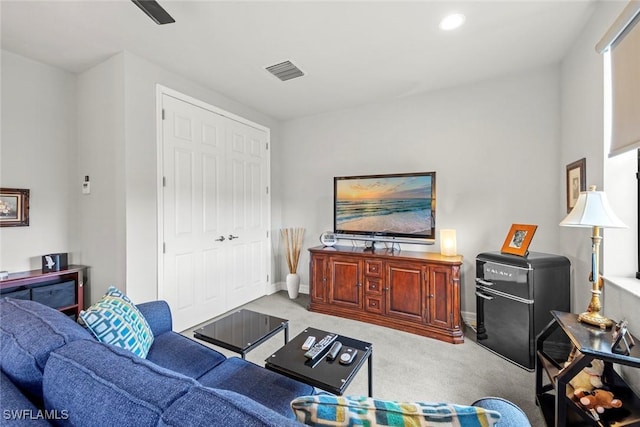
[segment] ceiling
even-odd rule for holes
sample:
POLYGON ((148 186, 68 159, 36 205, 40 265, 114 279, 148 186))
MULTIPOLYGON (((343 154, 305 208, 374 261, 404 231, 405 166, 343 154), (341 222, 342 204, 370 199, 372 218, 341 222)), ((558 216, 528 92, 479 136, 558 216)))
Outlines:
POLYGON ((0 4, 2 48, 74 73, 80 73, 121 51, 126 50, 277 119, 284 120, 388 100, 459 85, 560 61, 595 8, 593 0, 520 1, 336 1, 158 1, 177 20, 174 24, 157 25, 129 0, 85 1, 20 1, 2 0, 0 4), (289 59, 305 73, 303 77, 283 82, 266 72, 264 68, 289 59), (437 27, 441 18, 454 11, 466 14, 465 26, 450 32, 443 32, 437 27))

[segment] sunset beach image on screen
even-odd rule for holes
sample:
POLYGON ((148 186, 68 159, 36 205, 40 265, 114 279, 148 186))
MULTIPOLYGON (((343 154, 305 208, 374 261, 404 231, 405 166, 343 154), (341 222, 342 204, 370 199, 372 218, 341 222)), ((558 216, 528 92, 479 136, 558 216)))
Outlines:
POLYGON ((432 210, 433 188, 433 173, 395 176, 347 177, 335 179, 335 222, 336 232, 344 233, 392 235, 410 237, 431 237, 433 230, 433 214, 432 210))

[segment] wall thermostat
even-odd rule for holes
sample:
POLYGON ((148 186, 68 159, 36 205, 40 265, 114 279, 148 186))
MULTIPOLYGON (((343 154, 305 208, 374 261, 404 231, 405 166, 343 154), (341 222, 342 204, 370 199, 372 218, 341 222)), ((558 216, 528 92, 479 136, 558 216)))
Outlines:
POLYGON ((330 231, 328 231, 321 234, 320 239, 321 243, 325 246, 334 246, 337 242, 337 237, 335 233, 330 231))

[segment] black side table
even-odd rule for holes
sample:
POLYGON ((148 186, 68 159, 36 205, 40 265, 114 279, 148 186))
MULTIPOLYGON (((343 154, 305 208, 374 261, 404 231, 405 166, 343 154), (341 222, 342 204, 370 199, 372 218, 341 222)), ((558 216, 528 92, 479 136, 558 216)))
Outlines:
MULTIPOLYGON (((305 351, 300 348, 308 336, 314 336, 319 341, 330 332, 309 327, 265 360, 265 368, 337 395, 342 395, 366 361, 368 368, 368 394, 371 398, 373 394, 372 372, 372 360, 373 344, 338 334, 337 340, 343 344, 343 349, 352 348, 358 351, 356 358, 350 365, 341 365, 338 360, 327 361, 324 355, 315 363, 311 364, 304 356, 305 351)), ((326 348, 325 354, 330 349, 326 348)))
POLYGON ((640 400, 613 368, 613 364, 630 366, 640 368, 640 344, 634 336, 636 343, 628 355, 613 353, 611 349, 613 338, 611 330, 603 330, 598 327, 579 322, 576 314, 552 311, 553 319, 537 337, 536 394, 536 402, 542 410, 547 425, 560 427, 577 425, 606 426, 640 426, 640 400), (605 371, 603 375, 603 382, 623 403, 620 409, 608 409, 596 419, 587 411, 582 408, 572 395, 569 381, 594 359, 602 359, 605 363, 605 371), (565 367, 545 352, 544 343, 558 327, 569 338, 576 350, 573 360, 565 367), (543 373, 547 374, 549 384, 543 384, 543 373))
POLYGON ((287 344, 288 340, 288 320, 260 313, 245 309, 241 309, 195 330, 194 331, 194 337, 199 339, 235 352, 240 354, 243 360, 247 353, 261 344, 279 332, 284 330, 284 343, 287 344))

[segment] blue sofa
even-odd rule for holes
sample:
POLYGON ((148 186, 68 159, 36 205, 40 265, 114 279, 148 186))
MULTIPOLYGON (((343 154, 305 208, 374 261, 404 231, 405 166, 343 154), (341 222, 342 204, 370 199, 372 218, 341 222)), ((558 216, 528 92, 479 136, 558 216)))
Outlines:
POLYGON ((128 351, 96 341, 89 332, 62 313, 33 301, 5 299, 0 301, 0 349, 2 422, 8 425, 48 425, 52 422, 59 425, 126 426, 188 425, 193 426, 231 425, 266 426, 298 426, 289 404, 294 398, 315 393, 313 387, 277 374, 240 358, 228 358, 216 351, 172 331, 172 321, 168 305, 161 300, 137 305, 154 333, 154 342, 145 360, 128 351))
MULTIPOLYGON (((289 405, 294 398, 315 394, 311 386, 285 377, 237 357, 228 358, 216 351, 172 331, 172 320, 168 305, 163 301, 148 302, 137 306, 149 324, 155 339, 145 360, 126 350, 96 341, 92 334, 62 313, 36 302, 3 298, 0 303, 0 399, 2 410, 0 425, 18 426, 23 425, 130 426, 299 426, 289 405)), ((526 426, 528 422, 522 411, 510 402, 495 397, 476 402, 477 406, 501 412, 499 427, 526 426)))

